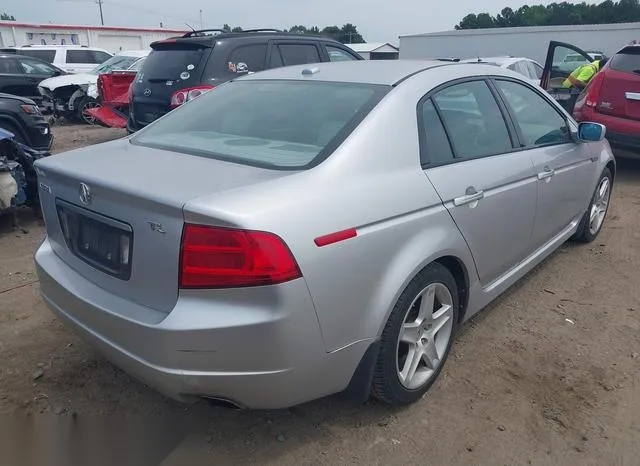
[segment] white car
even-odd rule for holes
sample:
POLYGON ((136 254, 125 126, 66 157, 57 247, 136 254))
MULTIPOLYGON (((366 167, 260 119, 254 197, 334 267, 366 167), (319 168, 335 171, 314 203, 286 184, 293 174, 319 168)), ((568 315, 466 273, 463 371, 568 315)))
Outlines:
POLYGON ((38 89, 43 98, 43 106, 53 112, 54 116, 62 116, 80 119, 83 123, 93 124, 96 120, 86 111, 99 105, 97 85, 98 75, 116 70, 132 70, 137 71, 141 66, 150 50, 121 51, 102 64, 94 68, 88 73, 75 74, 53 77, 40 82, 38 89))
POLYGON ((533 85, 539 86, 542 75, 543 68, 539 63, 534 60, 524 57, 499 56, 497 57, 487 57, 462 60, 459 62, 467 63, 471 63, 475 62, 494 65, 509 69, 522 75, 533 85))
POLYGON ((77 45, 24 45, 3 50, 6 51, 14 51, 21 55, 35 57, 55 65, 69 73, 83 73, 92 70, 96 65, 101 64, 110 59, 114 55, 103 49, 77 45))

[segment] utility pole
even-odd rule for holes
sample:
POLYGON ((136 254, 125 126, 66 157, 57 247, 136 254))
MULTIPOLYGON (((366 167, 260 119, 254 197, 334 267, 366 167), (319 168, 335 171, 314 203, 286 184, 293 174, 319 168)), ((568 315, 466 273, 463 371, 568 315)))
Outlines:
POLYGON ((203 10, 201 9, 199 10, 200 18, 200 28, 201 30, 204 29, 203 26, 203 10))
POLYGON ((103 11, 102 7, 103 3, 104 0, 96 0, 97 5, 98 3, 99 8, 101 23, 101 25, 104 25, 103 11))

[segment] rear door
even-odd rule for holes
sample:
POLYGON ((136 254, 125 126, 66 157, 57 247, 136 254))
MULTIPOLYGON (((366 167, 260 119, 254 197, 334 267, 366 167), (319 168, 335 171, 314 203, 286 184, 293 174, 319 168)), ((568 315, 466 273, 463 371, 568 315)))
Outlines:
POLYGON ((268 68, 274 68, 312 63, 318 63, 322 61, 322 52, 319 43, 315 41, 298 41, 272 41, 270 45, 270 51, 268 63, 268 68))
POLYGON ((600 100, 597 108, 598 112, 632 120, 640 120, 640 45, 631 45, 622 49, 611 58, 603 75, 603 80, 600 90, 600 100))
POLYGON ((570 44, 555 41, 551 41, 549 45, 542 75, 540 82, 540 86, 556 99, 567 111, 571 112, 579 91, 572 89, 563 88, 563 81, 579 66, 592 61, 591 57, 587 53, 575 46, 570 44))
POLYGON ((484 80, 477 79, 451 85, 423 98, 418 107, 422 164, 426 173, 471 249, 481 283, 485 286, 493 282, 528 256, 532 250, 531 239, 537 196, 537 177, 529 155, 517 148, 512 126, 494 92, 484 80))

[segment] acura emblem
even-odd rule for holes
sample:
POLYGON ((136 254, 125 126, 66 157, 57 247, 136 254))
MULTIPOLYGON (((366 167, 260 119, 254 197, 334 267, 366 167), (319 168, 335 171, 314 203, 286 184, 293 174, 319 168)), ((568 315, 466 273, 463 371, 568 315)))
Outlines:
POLYGON ((88 185, 84 183, 80 183, 79 194, 81 203, 86 206, 87 205, 91 204, 92 200, 92 194, 91 190, 88 185))
POLYGON ((152 92, 151 89, 148 88, 144 90, 144 96, 150 96, 152 92))

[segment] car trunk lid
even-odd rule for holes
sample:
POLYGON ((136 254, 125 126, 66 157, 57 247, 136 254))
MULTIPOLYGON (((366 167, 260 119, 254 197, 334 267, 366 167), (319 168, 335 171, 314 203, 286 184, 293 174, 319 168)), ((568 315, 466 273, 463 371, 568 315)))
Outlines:
POLYGON ((600 92, 600 98, 596 108, 599 112, 635 120, 640 120, 640 46, 630 46, 625 48, 612 57, 608 67, 603 71, 604 77, 600 92))
POLYGON ((182 208, 189 200, 226 191, 292 173, 269 170, 130 144, 127 140, 120 140, 48 158, 38 164, 41 201, 49 239, 57 255, 78 273, 107 291, 159 311, 169 312, 177 301, 181 235, 184 223, 182 208))

